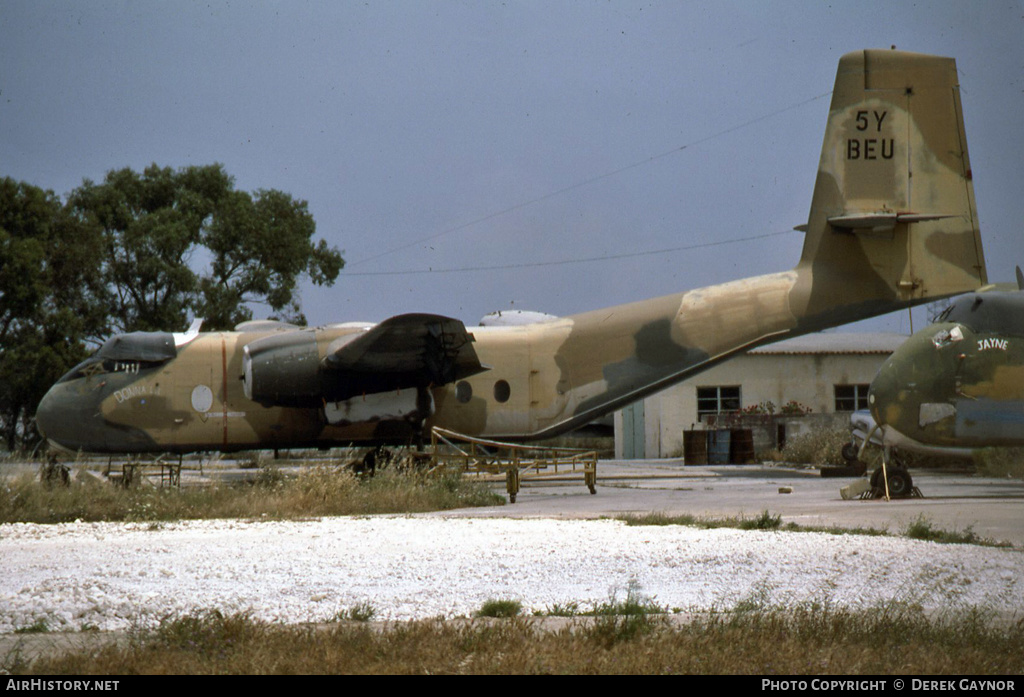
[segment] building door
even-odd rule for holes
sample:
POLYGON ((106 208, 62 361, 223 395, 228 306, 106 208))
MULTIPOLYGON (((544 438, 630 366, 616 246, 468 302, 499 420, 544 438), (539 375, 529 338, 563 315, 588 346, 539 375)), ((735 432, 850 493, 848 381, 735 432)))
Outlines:
POLYGON ((640 400, 623 408, 622 413, 623 445, 623 459, 641 459, 646 457, 645 438, 645 424, 644 401, 640 400))

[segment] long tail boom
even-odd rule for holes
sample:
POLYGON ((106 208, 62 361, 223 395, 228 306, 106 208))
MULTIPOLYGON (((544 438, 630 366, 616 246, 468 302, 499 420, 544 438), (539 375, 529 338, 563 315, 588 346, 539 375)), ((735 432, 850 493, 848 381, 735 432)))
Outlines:
MULTIPOLYGON (((550 403, 534 399, 533 435, 541 437, 565 431, 673 384, 743 350, 789 336, 832 327, 974 289, 988 282, 980 239, 955 63, 954 59, 901 52, 868 50, 847 54, 840 60, 818 171, 800 262, 793 271, 762 276, 573 316, 560 323, 537 325, 530 336, 533 356, 551 356, 555 366, 533 371, 548 375, 550 403)), ((481 345, 482 361, 488 362, 486 344, 481 345)))

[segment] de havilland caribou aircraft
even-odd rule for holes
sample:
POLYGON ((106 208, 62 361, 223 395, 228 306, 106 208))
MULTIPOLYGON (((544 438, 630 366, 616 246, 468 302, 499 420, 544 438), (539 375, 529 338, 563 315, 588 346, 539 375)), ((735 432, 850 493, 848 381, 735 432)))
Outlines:
MULTIPOLYGON (((937 455, 969 456, 979 447, 1024 446, 1024 274, 1017 267, 1017 291, 983 290, 958 297, 940 314, 935 323, 913 335, 883 364, 868 391, 869 416, 861 411, 854 415, 854 441, 874 442, 885 447, 889 490, 899 496, 911 492, 911 478, 893 451, 905 451, 937 455)), ((844 448, 844 454, 859 456, 859 449, 849 452, 844 448)))
POLYGON ((37 408, 37 426, 50 441, 66 449, 112 453, 226 451, 242 449, 345 446, 356 443, 410 442, 435 425, 467 435, 512 440, 538 439, 569 431, 753 347, 976 289, 987 283, 963 122, 956 65, 954 59, 894 51, 867 50, 846 54, 839 63, 810 211, 801 258, 795 269, 560 318, 539 317, 528 325, 467 327, 459 320, 437 315, 405 314, 374 324, 336 324, 307 329, 269 321, 248 322, 231 332, 135 333, 115 336, 53 386, 37 408))

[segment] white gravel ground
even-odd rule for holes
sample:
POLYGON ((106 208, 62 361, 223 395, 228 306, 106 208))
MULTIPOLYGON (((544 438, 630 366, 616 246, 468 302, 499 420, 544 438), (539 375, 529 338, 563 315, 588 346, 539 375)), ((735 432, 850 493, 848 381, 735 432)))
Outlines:
POLYGON ((919 603, 931 611, 979 606, 1013 616, 1024 616, 1024 551, 929 543, 898 538, 665 527, 629 527, 614 520, 470 519, 427 517, 370 517, 291 522, 204 521, 163 524, 76 523, 60 525, 13 524, 0 526, 0 634, 44 620, 51 630, 121 629, 196 610, 251 611, 256 618, 289 623, 328 620, 344 609, 368 602, 379 619, 469 616, 488 599, 517 599, 530 611, 576 602, 584 606, 623 597, 630 586, 661 605, 693 611, 734 606, 740 600, 755 598, 778 604, 812 600, 867 607, 894 599, 919 603))

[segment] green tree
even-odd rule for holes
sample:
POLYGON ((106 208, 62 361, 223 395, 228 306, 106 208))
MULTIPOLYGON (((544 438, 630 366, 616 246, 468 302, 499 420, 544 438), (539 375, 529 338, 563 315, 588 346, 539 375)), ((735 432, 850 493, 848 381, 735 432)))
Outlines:
POLYGON ((87 180, 69 196, 68 206, 77 218, 96 227, 103 240, 105 278, 114 302, 110 323, 116 331, 181 329, 191 317, 205 317, 207 329, 229 329, 253 316, 249 304, 265 304, 281 318, 304 323, 296 287, 303 275, 320 285, 332 285, 344 264, 341 254, 321 241, 314 245, 315 224, 306 203, 278 190, 260 190, 253 194, 234 190, 234 182, 221 165, 193 166, 174 170, 151 165, 140 174, 128 168, 109 172, 99 185, 87 180), (198 271, 192 263, 209 258, 209 267, 198 271))
POLYGON ((51 383, 88 353, 88 340, 106 333, 106 290, 100 274, 101 257, 98 236, 67 212, 53 192, 5 178, 0 181, 0 430, 9 450, 32 442, 34 435, 32 420, 36 405, 51 383))
POLYGON ((33 444, 32 420, 36 406, 51 384, 112 332, 182 330, 193 317, 205 317, 207 329, 229 329, 252 316, 251 304, 264 304, 283 319, 304 324, 297 287, 303 276, 320 285, 332 285, 344 264, 341 254, 321 240, 314 244, 315 224, 306 203, 277 190, 260 190, 252 194, 235 190, 233 179, 217 164, 173 169, 151 165, 140 174, 128 168, 109 172, 99 185, 87 180, 70 194, 65 204, 52 192, 6 178, 0 180, 0 430, 10 449, 33 444))
MULTIPOLYGON (((194 273, 187 267, 188 255, 198 241, 201 225, 214 206, 214 201, 196 192, 170 169, 151 166, 141 175, 129 169, 108 172, 102 184, 97 185, 87 180, 69 196, 68 206, 77 218, 98 232, 104 257, 103 275, 112 296, 111 320, 114 331, 178 329, 187 322, 188 309, 193 305, 196 288, 194 273)), ((207 193, 217 196, 230 184, 226 178, 207 193)))
POLYGON ((202 243, 213 256, 209 271, 200 278, 201 303, 198 310, 214 327, 230 327, 252 318, 250 303, 265 303, 282 319, 299 324, 307 323, 298 303, 297 281, 305 273, 318 285, 333 284, 344 263, 339 253, 329 248, 323 240, 314 245, 312 240, 315 224, 305 201, 297 201, 281 191, 261 190, 252 195, 244 192, 231 192, 221 203, 202 237, 202 243))

